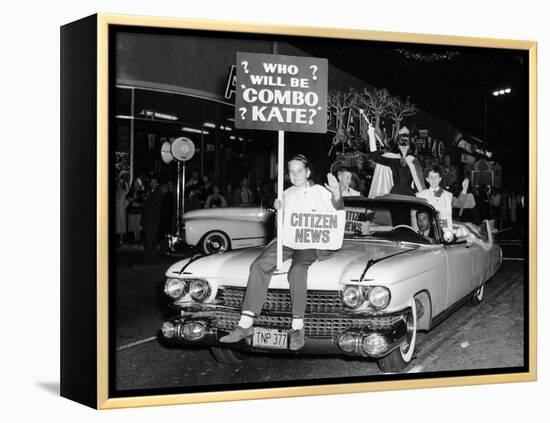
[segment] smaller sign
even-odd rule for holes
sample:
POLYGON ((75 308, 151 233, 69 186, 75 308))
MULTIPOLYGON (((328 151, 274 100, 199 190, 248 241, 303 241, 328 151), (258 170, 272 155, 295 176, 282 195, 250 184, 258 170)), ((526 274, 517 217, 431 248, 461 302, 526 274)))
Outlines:
POLYGON ((346 214, 345 235, 358 235, 365 234, 365 232, 368 232, 369 223, 367 216, 366 209, 362 208, 346 207, 346 214))
POLYGON ((367 215, 364 208, 348 207, 346 209, 346 226, 344 231, 346 235, 352 235, 361 234, 363 231, 363 226, 367 221, 367 215))
POLYGON ((314 212, 304 212, 297 210, 289 209, 285 209, 283 224, 283 245, 295 249, 305 249, 336 250, 341 248, 343 242, 344 230, 346 222, 346 211, 342 210, 333 212, 322 213, 314 212))

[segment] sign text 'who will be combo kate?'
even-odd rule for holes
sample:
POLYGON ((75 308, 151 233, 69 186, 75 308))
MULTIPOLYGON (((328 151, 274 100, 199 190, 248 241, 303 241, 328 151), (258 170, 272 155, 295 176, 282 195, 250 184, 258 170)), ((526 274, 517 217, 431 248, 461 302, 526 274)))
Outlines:
POLYGON ((235 104, 235 126, 240 129, 280 130, 285 131, 317 133, 326 133, 327 118, 327 87, 328 63, 326 59, 307 57, 261 54, 238 52, 237 57, 236 97, 235 104))

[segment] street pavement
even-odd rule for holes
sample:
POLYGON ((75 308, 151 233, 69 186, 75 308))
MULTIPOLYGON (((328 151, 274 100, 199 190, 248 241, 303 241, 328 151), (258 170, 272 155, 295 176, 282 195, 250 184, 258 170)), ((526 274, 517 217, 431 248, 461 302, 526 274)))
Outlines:
MULTIPOLYGON (((292 382, 302 380, 320 383, 327 378, 383 376, 374 360, 334 357, 246 355, 244 361, 229 365, 216 362, 208 350, 168 346, 158 340, 158 332, 163 320, 170 314, 163 291, 165 269, 178 257, 162 257, 160 262, 155 264, 141 264, 141 254, 138 248, 123 248, 117 256, 116 281, 114 285, 116 330, 115 334, 116 356, 115 386, 119 391, 140 389, 209 387, 213 390, 228 384, 235 386, 252 383, 292 382)), ((525 285, 523 275, 522 244, 501 239, 505 253, 505 260, 494 278, 486 285, 484 302, 476 307, 463 306, 442 323, 427 333, 418 333, 416 355, 406 372, 414 373, 518 367, 524 364, 524 303, 525 285)))

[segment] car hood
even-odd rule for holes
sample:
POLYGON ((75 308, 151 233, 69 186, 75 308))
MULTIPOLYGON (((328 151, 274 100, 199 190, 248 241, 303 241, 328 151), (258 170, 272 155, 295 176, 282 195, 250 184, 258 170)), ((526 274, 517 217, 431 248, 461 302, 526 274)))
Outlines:
MULTIPOLYGON (((394 243, 362 242, 345 242, 340 250, 331 253, 328 258, 322 258, 311 265, 308 272, 308 289, 338 289, 338 284, 355 279, 357 282, 364 273, 370 260, 378 261, 384 258, 416 249, 418 247, 403 247, 394 243)), ((220 285, 225 284, 236 286, 246 286, 248 278, 250 265, 262 251, 263 247, 258 247, 217 254, 203 257, 190 261, 186 260, 175 264, 167 272, 167 277, 194 277, 207 279, 220 285)), ((270 288, 288 288, 287 274, 292 261, 289 259, 284 262, 281 272, 275 273, 270 284, 270 288)))
POLYGON ((263 221, 274 213, 267 209, 256 207, 226 207, 224 208, 212 208, 195 210, 187 212, 183 215, 183 219, 188 221, 202 219, 214 219, 235 220, 258 221, 263 221))

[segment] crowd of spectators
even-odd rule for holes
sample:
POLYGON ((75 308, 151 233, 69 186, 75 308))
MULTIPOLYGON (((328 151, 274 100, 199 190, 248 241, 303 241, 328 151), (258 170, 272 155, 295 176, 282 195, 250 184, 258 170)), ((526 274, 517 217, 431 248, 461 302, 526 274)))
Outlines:
MULTIPOLYGON (((121 245, 125 243, 143 243, 145 248, 145 259, 151 261, 158 259, 159 254, 168 252, 167 235, 176 232, 176 193, 175 182, 170 180, 160 180, 154 176, 138 175, 130 182, 128 172, 121 172, 116 181, 115 200, 116 218, 115 223, 117 244, 121 245)), ((443 188, 453 193, 453 220, 471 222, 479 224, 485 219, 494 219, 495 229, 500 231, 515 227, 522 232, 524 216, 524 195, 520 192, 497 188, 487 185, 479 185, 467 184, 467 192, 464 192, 464 184, 443 175, 443 188)), ((222 186, 211 182, 211 177, 193 171, 185 183, 184 212, 206 208, 239 207, 255 206, 271 208, 276 198, 276 182, 271 179, 256 179, 253 187, 246 176, 234 183, 230 182, 222 186)), ((345 168, 336 173, 345 195, 360 195, 368 198, 370 183, 370 174, 360 168, 345 168)))
MULTIPOLYGON (((116 241, 119 246, 126 244, 143 244, 145 249, 145 261, 156 261, 160 254, 168 254, 168 237, 176 232, 177 195, 176 182, 171 180, 162 180, 153 175, 139 174, 130 182, 128 172, 123 171, 117 176, 115 194, 115 223, 116 241)), ((250 186, 248 178, 244 177, 236 183, 228 183, 223 187, 212 182, 209 176, 193 171, 186 180, 184 194, 184 212, 204 208, 245 207, 249 206, 272 207, 276 197, 274 180, 255 180, 254 188, 250 186)))
POLYGON ((243 177, 235 183, 229 182, 223 186, 211 183, 209 177, 205 175, 200 176, 195 170, 186 182, 185 187, 185 192, 184 211, 189 211, 204 208, 233 207, 247 207, 251 206, 272 207, 276 197, 275 188, 275 181, 270 179, 256 179, 254 186, 252 187, 247 177, 243 177))

